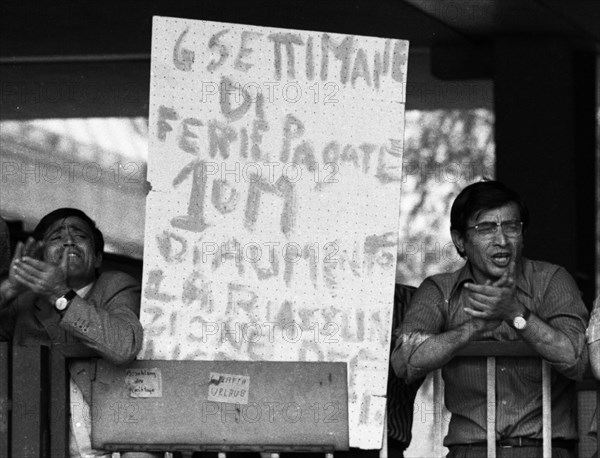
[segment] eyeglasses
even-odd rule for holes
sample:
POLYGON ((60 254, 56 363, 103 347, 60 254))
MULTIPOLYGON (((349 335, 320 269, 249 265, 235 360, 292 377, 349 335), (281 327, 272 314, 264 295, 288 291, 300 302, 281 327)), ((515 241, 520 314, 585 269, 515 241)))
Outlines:
POLYGON ((478 235, 484 237, 490 237, 496 234, 500 226, 504 235, 508 237, 519 237, 522 233, 523 224, 521 221, 511 220, 499 223, 497 222, 484 222, 465 228, 468 230, 474 228, 478 235))

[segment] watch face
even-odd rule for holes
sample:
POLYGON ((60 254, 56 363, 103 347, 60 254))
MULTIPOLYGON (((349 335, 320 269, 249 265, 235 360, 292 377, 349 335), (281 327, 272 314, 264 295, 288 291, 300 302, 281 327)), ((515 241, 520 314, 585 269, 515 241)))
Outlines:
POLYGON ((522 316, 518 316, 513 319, 513 326, 518 330, 523 330, 527 326, 527 322, 525 318, 522 316))
POLYGON ((60 297, 60 298, 56 300, 55 304, 55 308, 60 311, 65 310, 68 304, 68 300, 64 297, 60 297))

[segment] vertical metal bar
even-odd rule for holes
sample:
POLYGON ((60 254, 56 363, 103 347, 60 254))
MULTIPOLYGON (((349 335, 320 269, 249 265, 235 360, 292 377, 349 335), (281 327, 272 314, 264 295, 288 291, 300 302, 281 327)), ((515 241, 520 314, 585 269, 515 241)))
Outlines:
POLYGON ((543 457, 548 458, 552 456, 552 423, 551 400, 551 368, 548 362, 542 359, 542 417, 543 439, 543 457))
POLYGON ((39 458, 42 454, 42 445, 43 427, 41 415, 41 385, 42 369, 41 346, 26 347, 14 345, 12 361, 12 384, 14 388, 12 394, 12 429, 11 456, 22 458, 39 458))
POLYGON ((9 362, 9 351, 8 342, 0 342, 0 458, 8 458, 8 431, 9 403, 8 392, 9 394, 9 375, 10 371, 9 362))
POLYGON ((68 439, 70 415, 68 374, 67 365, 67 361, 63 354, 60 350, 52 349, 50 355, 50 441, 51 457, 57 457, 68 458, 69 454, 69 439, 68 439))
POLYGON ((487 357, 487 404, 487 458, 496 458, 496 361, 495 357, 487 357))
POLYGON ((442 407, 443 403, 443 382, 440 368, 433 373, 433 400, 434 404, 433 408, 434 412, 434 456, 438 458, 443 458, 443 411, 442 407))
MULTIPOLYGON (((597 433, 597 437, 600 437, 600 381, 598 381, 596 385, 597 386, 596 393, 596 402, 597 406, 596 411, 597 419, 596 417, 597 433)), ((597 445, 597 456, 600 457, 600 439, 597 439, 596 443, 597 445)))

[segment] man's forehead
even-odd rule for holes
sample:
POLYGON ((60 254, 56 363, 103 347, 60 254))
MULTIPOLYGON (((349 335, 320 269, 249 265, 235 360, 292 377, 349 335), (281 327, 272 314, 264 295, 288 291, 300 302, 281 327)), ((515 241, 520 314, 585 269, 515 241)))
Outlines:
POLYGON ((81 231, 92 234, 92 229, 87 222, 80 218, 75 216, 70 216, 68 217, 59 219, 52 223, 45 232, 44 236, 47 236, 52 233, 68 229, 81 231))
POLYGON ((498 219, 502 219, 506 220, 508 216, 510 220, 511 219, 520 219, 520 214, 519 209, 516 203, 510 202, 505 205, 498 207, 490 209, 484 209, 476 211, 469 219, 473 221, 495 221, 498 219))

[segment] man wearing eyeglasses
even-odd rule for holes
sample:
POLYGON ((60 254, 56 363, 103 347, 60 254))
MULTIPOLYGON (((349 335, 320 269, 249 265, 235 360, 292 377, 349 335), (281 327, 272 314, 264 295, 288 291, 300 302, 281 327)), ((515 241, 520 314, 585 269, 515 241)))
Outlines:
POLYGON ((454 201, 451 211, 451 236, 458 253, 467 261, 459 271, 435 275, 426 279, 414 295, 402 325, 396 332, 398 337, 392 357, 392 365, 398 376, 412 380, 441 367, 445 385, 445 403, 452 416, 444 443, 449 449, 449 457, 486 457, 487 435, 486 358, 453 358, 461 349, 471 342, 483 340, 508 341, 524 340, 540 358, 497 358, 496 381, 497 412, 496 417, 497 457, 542 457, 541 357, 552 365, 552 457, 573 457, 578 436, 574 409, 575 389, 573 380, 581 378, 586 367, 585 331, 588 315, 575 282, 565 269, 555 265, 522 257, 523 235, 529 223, 527 208, 517 193, 498 181, 482 181, 466 187, 454 201))

